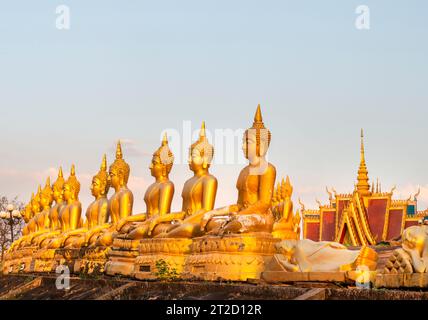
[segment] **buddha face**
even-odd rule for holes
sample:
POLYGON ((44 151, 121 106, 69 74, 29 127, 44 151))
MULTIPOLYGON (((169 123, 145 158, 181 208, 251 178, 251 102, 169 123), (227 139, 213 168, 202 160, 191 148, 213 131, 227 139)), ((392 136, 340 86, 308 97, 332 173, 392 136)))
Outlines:
POLYGON ((260 146, 260 155, 257 154, 257 137, 256 130, 250 129, 244 135, 243 142, 243 146, 242 148, 245 156, 249 161, 251 165, 256 166, 260 163, 261 158, 264 157, 265 154, 267 150, 262 150, 261 145, 260 146))
POLYGON ((42 193, 40 200, 40 204, 42 208, 50 207, 52 203, 53 199, 53 196, 51 192, 47 193, 42 193))
POLYGON ((24 212, 24 213, 23 217, 25 222, 27 222, 31 219, 32 215, 32 209, 31 204, 29 204, 25 207, 24 212))
POLYGON ((33 214, 36 214, 40 212, 40 202, 38 200, 34 200, 33 202, 32 200, 31 206, 33 214))
POLYGON ((74 200, 74 192, 69 184, 65 184, 64 186, 64 190, 63 194, 65 201, 74 200))
POLYGON ((204 165, 204 159, 198 149, 194 148, 191 152, 191 153, 188 160, 190 171, 191 169, 194 173, 195 172, 199 171, 207 167, 207 165, 204 165))
POLYGON ((149 167, 151 174, 154 178, 159 178, 166 175, 166 172, 165 167, 161 162, 159 158, 160 157, 154 157, 153 156, 152 161, 149 167))
POLYGON ((109 174, 112 187, 116 190, 122 186, 123 184, 123 178, 119 171, 118 170, 114 168, 112 168, 109 174))
POLYGON ((63 199, 63 188, 61 188, 57 186, 54 185, 53 188, 53 197, 54 199, 57 203, 62 201, 63 199))
POLYGON ((91 188, 91 192, 94 197, 97 198, 104 193, 103 187, 100 180, 98 178, 94 177, 92 181, 91 188))

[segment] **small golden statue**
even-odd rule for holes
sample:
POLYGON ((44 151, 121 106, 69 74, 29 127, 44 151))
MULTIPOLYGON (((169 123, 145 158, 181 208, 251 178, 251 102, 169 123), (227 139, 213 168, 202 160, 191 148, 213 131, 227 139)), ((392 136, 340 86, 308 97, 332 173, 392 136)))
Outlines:
POLYGON ((282 239, 293 239, 298 240, 300 237, 300 225, 301 219, 298 209, 294 216, 293 209, 293 203, 291 199, 293 191, 293 187, 288 176, 287 176, 285 183, 283 179, 280 185, 279 183, 273 198, 273 212, 275 220, 272 233, 274 237, 282 239))

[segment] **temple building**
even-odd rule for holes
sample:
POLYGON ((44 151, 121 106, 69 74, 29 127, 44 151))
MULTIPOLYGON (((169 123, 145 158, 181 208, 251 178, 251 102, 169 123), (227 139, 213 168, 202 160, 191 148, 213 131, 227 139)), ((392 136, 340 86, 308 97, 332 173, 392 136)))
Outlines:
POLYGON ((427 211, 417 212, 417 199, 419 192, 414 196, 404 200, 398 200, 392 199, 395 188, 388 192, 382 192, 379 182, 370 186, 369 182, 368 171, 365 160, 364 140, 363 131, 361 131, 361 156, 356 185, 353 192, 349 194, 339 194, 333 189, 331 193, 327 188, 329 195, 329 203, 325 205, 319 204, 319 210, 306 210, 302 204, 303 228, 303 237, 316 241, 333 241, 352 246, 373 245, 383 242, 387 242, 399 238, 405 228, 416 224, 426 216, 427 211))

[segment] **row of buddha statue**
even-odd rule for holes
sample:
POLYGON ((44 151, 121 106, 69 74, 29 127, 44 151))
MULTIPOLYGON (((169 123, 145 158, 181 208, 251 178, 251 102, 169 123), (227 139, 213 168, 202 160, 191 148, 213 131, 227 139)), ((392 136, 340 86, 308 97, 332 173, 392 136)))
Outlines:
POLYGON ((117 145, 116 158, 108 170, 105 154, 99 172, 92 178, 91 191, 95 199, 86 210, 86 219, 81 219, 82 206, 79 200, 80 185, 73 164, 68 180, 64 179, 62 168, 60 167, 57 180, 51 185, 49 177, 44 188, 39 187, 38 192, 32 196, 22 213, 26 224, 23 230, 23 236, 12 245, 10 251, 31 246, 48 249, 89 247, 94 246, 111 246, 114 239, 173 238, 192 238, 204 235, 219 235, 235 233, 272 232, 274 224, 274 212, 280 222, 276 229, 281 231, 281 226, 287 226, 288 231, 296 233, 300 220, 293 215, 291 198, 292 188, 289 179, 275 190, 276 168, 265 159, 271 140, 271 132, 264 127, 260 107, 258 106, 252 127, 244 132, 243 152, 250 163, 240 173, 237 181, 238 203, 214 210, 218 181, 209 171, 214 154, 214 148, 208 141, 203 123, 197 141, 191 145, 188 163, 193 176, 185 182, 182 192, 183 203, 181 212, 171 212, 171 205, 175 190, 174 183, 168 178, 174 164, 174 157, 165 134, 161 145, 153 155, 150 166, 151 175, 155 178, 155 182, 148 187, 144 199, 147 210, 143 213, 132 215, 134 198, 127 185, 130 174, 130 166, 124 160, 120 141, 117 145), (107 200, 110 187, 114 188, 114 194, 107 200), (272 197, 275 204, 280 204, 282 208, 272 208, 272 197))
POLYGON ((276 169, 266 158, 271 141, 271 133, 264 125, 259 104, 252 127, 244 132, 242 149, 249 164, 241 170, 236 183, 238 198, 236 203, 215 209, 218 181, 209 171, 214 155, 214 147, 208 142, 204 122, 197 140, 189 147, 188 164, 193 176, 185 182, 181 195, 183 200, 181 212, 171 212, 171 204, 175 191, 175 187, 169 176, 174 164, 174 157, 165 134, 160 147, 153 154, 149 168, 155 181, 148 187, 144 197, 146 212, 133 215, 134 195, 127 185, 130 175, 130 165, 124 160, 121 143, 117 144, 115 161, 108 168, 105 154, 99 172, 92 178, 91 189, 94 200, 87 208, 85 218, 82 218, 82 206, 79 200, 80 184, 76 176, 75 166, 73 164, 67 181, 60 167, 57 180, 51 185, 49 177, 44 188, 39 187, 22 212, 25 223, 22 237, 13 243, 7 254, 11 266, 16 258, 20 259, 19 252, 27 252, 26 256, 42 258, 44 252, 49 254, 63 250, 79 251, 81 259, 84 255, 96 259, 99 248, 104 255, 103 266, 115 259, 122 274, 128 274, 120 264, 136 252, 136 246, 141 247, 144 241, 154 245, 153 250, 140 249, 141 261, 145 261, 144 254, 160 248, 157 241, 163 242, 165 246, 179 246, 184 241, 184 250, 177 250, 188 256, 190 251, 204 254, 176 261, 199 268, 202 263, 206 265, 205 270, 210 270, 210 264, 223 264, 212 269, 216 274, 221 270, 226 278, 244 281, 248 277, 259 277, 266 263, 277 252, 284 254, 276 260, 288 270, 309 270, 306 258, 299 264, 299 254, 305 257, 315 252, 326 260, 337 259, 329 266, 352 265, 351 260, 377 261, 376 254, 370 249, 363 249, 361 253, 347 252, 343 246, 329 245, 318 246, 311 243, 300 243, 300 214, 293 212, 292 192, 293 188, 288 177, 275 187, 276 169), (114 188, 114 194, 108 199, 109 188, 114 188), (292 242, 277 243, 285 239, 292 242))

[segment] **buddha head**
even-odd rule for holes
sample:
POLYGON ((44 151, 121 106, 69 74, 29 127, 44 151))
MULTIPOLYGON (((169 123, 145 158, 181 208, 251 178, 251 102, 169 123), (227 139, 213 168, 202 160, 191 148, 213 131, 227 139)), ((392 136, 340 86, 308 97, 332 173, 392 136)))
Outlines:
POLYGON ((31 204, 33 215, 33 216, 37 214, 41 211, 41 207, 40 200, 42 190, 40 185, 39 184, 38 191, 34 197, 32 197, 31 204))
POLYGON ((92 194, 95 198, 104 197, 106 196, 110 187, 110 182, 109 175, 107 171, 107 162, 106 155, 104 155, 100 169, 100 171, 93 177, 91 187, 91 192, 92 194))
POLYGON ((167 135, 165 132, 161 145, 155 152, 153 155, 152 161, 149 167, 150 171, 151 171, 151 175, 157 179, 162 178, 167 178, 169 174, 172 169, 174 160, 174 156, 172 152, 169 147, 168 142, 167 135))
POLYGON ((50 208, 51 205, 53 201, 53 191, 51 187, 50 180, 50 179, 48 176, 46 183, 45 188, 42 190, 40 198, 40 203, 42 208, 50 208))
POLYGON ((75 172, 75 168, 74 163, 71 168, 70 176, 64 184, 64 200, 68 202, 76 200, 78 200, 78 196, 80 191, 80 184, 76 177, 75 172))
POLYGON ((271 133, 264 125, 262 117, 260 105, 258 105, 254 120, 253 126, 245 131, 243 139, 243 150, 246 158, 249 160, 250 164, 255 166, 259 164, 261 159, 265 157, 271 142, 271 133))
POLYGON ((130 173, 130 167, 124 160, 120 140, 117 144, 116 155, 116 159, 110 167, 109 173, 111 185, 116 191, 122 187, 127 185, 130 173))
POLYGON ((283 199, 291 197, 293 192, 293 186, 292 186, 288 175, 286 178, 286 181, 282 180, 281 187, 281 194, 283 199))
POLYGON ((189 155, 189 167, 192 171, 196 173, 202 169, 208 169, 211 163, 214 156, 214 149, 212 145, 208 141, 207 136, 206 138, 205 122, 203 122, 199 135, 199 139, 191 145, 189 155))
POLYGON ((59 170, 57 179, 52 186, 53 193, 53 197, 56 203, 60 203, 64 200, 63 197, 63 192, 65 181, 63 177, 63 174, 62 167, 60 167, 59 170))

